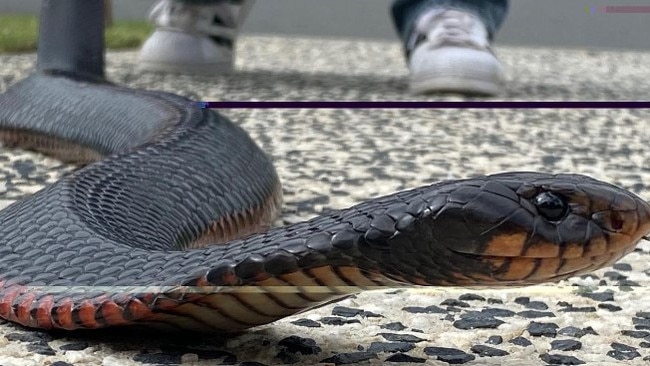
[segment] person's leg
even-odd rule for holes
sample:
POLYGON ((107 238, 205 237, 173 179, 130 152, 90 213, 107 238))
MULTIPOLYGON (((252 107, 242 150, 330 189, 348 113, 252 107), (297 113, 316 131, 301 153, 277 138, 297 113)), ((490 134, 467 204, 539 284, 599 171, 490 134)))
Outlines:
POLYGON ((156 27, 155 31, 145 42, 141 49, 138 70, 199 74, 207 74, 226 73, 233 69, 234 45, 239 29, 255 0, 159 0, 151 10, 149 17, 156 27))
POLYGON ((448 91, 467 93, 496 94, 502 89, 505 79, 503 68, 491 49, 489 44, 505 18, 509 0, 396 0, 391 10, 397 31, 404 45, 405 54, 411 73, 410 85, 413 91, 418 93, 448 91))

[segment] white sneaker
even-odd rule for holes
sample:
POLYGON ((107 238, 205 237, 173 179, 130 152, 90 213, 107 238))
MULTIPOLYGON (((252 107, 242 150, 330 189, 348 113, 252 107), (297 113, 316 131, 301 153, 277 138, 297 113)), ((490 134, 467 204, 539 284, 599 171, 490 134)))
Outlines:
POLYGON ((233 48, 239 28, 253 4, 255 0, 234 0, 207 5, 194 5, 177 2, 170 0, 161 0, 152 7, 149 17, 156 27, 155 31, 145 42, 140 50, 138 70, 177 73, 201 74, 205 75, 231 72, 233 68, 234 53, 233 48))
POLYGON ((490 47, 486 28, 479 18, 469 13, 456 10, 436 8, 422 15, 416 23, 415 28, 407 45, 410 73, 410 88, 413 93, 452 92, 491 95, 498 94, 505 85, 505 73, 502 65, 490 47))

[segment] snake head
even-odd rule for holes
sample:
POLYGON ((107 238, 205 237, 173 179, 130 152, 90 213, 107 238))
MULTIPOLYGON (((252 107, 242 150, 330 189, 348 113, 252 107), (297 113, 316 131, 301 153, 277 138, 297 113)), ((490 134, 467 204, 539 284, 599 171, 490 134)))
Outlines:
POLYGON ((621 188, 586 176, 565 174, 555 175, 526 172, 515 172, 444 183, 430 192, 423 193, 421 197, 426 203, 426 208, 416 221, 420 229, 407 240, 419 258, 417 264, 411 263, 416 269, 405 270, 406 266, 397 261, 393 265, 407 281, 425 284, 490 285, 511 284, 529 284, 554 281, 610 265, 634 249, 635 245, 650 232, 650 205, 638 196, 621 188))

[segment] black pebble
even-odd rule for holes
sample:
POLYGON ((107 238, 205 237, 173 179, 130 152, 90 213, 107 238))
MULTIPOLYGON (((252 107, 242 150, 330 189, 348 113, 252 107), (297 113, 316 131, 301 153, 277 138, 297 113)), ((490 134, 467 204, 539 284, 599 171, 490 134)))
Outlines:
POLYGON ((361 314, 361 316, 365 318, 378 317, 384 317, 383 315, 379 314, 369 311, 363 311, 361 314))
POLYGON ((329 325, 334 325, 339 326, 347 324, 355 323, 359 323, 361 322, 357 319, 346 319, 339 317, 324 317, 320 319, 321 323, 329 325))
POLYGON ((622 330, 621 333, 622 335, 629 336, 635 338, 644 338, 650 336, 650 332, 646 331, 632 330, 622 330))
POLYGON ((461 312, 462 310, 462 308, 450 306, 447 307, 447 312, 451 313, 454 312, 461 312))
POLYGON ((332 315, 336 316, 349 317, 354 317, 363 313, 365 311, 361 309, 357 309, 341 306, 335 306, 332 310, 332 315))
POLYGON ((571 305, 572 306, 565 307, 558 310, 561 312, 595 312, 597 311, 596 307, 592 306, 582 307, 575 307, 571 305))
POLYGON ((588 274, 584 274, 579 277, 579 278, 584 279, 596 280, 600 278, 599 277, 593 274, 589 273, 588 274))
POLYGON ((385 339, 389 341, 396 342, 408 342, 415 343, 420 342, 426 340, 416 336, 408 334, 390 333, 377 333, 385 339))
POLYGON ((466 302, 454 299, 447 299, 440 303, 440 305, 449 306, 464 307, 462 308, 470 307, 470 305, 466 302))
POLYGON ((23 179, 28 178, 30 174, 34 172, 36 170, 35 166, 33 162, 29 160, 18 160, 20 161, 16 161, 12 164, 14 169, 18 170, 17 171, 23 179))
POLYGON ((548 309, 548 305, 545 303, 541 301, 531 301, 524 305, 526 308, 536 310, 546 310, 548 309))
POLYGON ((623 280, 628 278, 628 276, 623 275, 618 272, 614 271, 608 271, 604 273, 603 276, 608 278, 614 281, 618 281, 623 280))
POLYGON ((622 271, 632 271, 632 267, 630 264, 626 263, 615 263, 612 267, 617 270, 622 271))
POLYGON ((575 357, 557 354, 549 354, 548 353, 540 355, 540 359, 549 364, 560 365, 578 365, 585 364, 585 362, 575 357))
POLYGON ((632 320, 636 330, 650 330, 650 319, 643 318, 633 317, 632 320))
POLYGON ((642 356, 635 348, 621 343, 613 342, 610 346, 614 349, 606 353, 608 356, 618 360, 631 360, 635 358, 642 356))
POLYGON ((44 333, 36 332, 31 333, 10 333, 5 335, 5 338, 10 341, 34 342, 48 342, 54 339, 51 335, 44 333))
POLYGON ((542 157, 542 161, 543 165, 547 165, 548 166, 553 165, 557 162, 562 160, 562 157, 558 156, 550 155, 546 155, 542 157))
POLYGON ((137 362, 149 364, 177 364, 181 363, 181 356, 183 355, 178 354, 156 353, 140 353, 133 356, 133 360, 137 362))
POLYGON ((50 366, 74 366, 73 364, 62 361, 56 361, 52 363, 51 362, 50 366))
POLYGON ((529 303, 530 302, 530 298, 528 297, 518 297, 514 299, 514 302, 521 305, 525 305, 529 303))
POLYGON ((550 317, 555 317, 555 315, 553 312, 545 311, 529 310, 525 310, 527 311, 522 311, 517 313, 517 315, 526 318, 531 318, 550 317))
POLYGON ((402 308, 402 310, 410 313, 431 313, 446 314, 447 312, 446 310, 434 305, 430 305, 432 306, 422 307, 415 307, 417 306, 406 307, 402 308))
POLYGON ((635 281, 624 279, 626 280, 622 280, 618 281, 617 285, 619 286, 621 290, 626 291, 630 291, 632 290, 631 287, 637 287, 641 286, 640 283, 639 283, 635 281))
POLYGON ((461 350, 453 348, 439 347, 425 347, 424 350, 425 354, 437 357, 437 359, 451 364, 462 364, 474 360, 476 357, 461 350))
POLYGON ((480 313, 484 315, 499 317, 511 317, 517 314, 513 311, 507 309, 495 308, 483 308, 480 313))
POLYGON ((490 304, 503 304, 503 301, 500 299, 490 298, 489 297, 487 301, 489 305, 490 304))
POLYGON ((316 321, 304 318, 303 318, 290 322, 293 324, 298 326, 311 327, 322 327, 322 325, 316 321))
POLYGON ((602 302, 609 301, 614 301, 614 294, 610 292, 590 292, 592 293, 586 292, 588 293, 580 293, 581 296, 589 298, 593 300, 602 302))
POLYGON ((478 354, 481 356, 486 357, 505 356, 509 354, 509 352, 495 348, 483 345, 475 345, 471 347, 471 351, 474 353, 478 354))
POLYGON ((391 323, 380 325, 380 328, 385 329, 396 331, 400 331, 405 329, 408 327, 404 326, 401 322, 391 322, 391 323))
POLYGON ((532 345, 532 342, 531 342, 527 339, 525 337, 519 336, 510 340, 509 342, 513 344, 525 347, 528 346, 532 345))
POLYGON ((642 312, 637 312, 635 315, 638 317, 646 319, 650 319, 650 312, 646 312, 640 311, 642 312))
POLYGON ((87 342, 73 342, 75 343, 71 343, 65 344, 59 347, 60 350, 69 351, 77 351, 86 349, 89 345, 87 342))
POLYGON ((466 294, 462 294, 458 299, 462 301, 485 301, 486 299, 480 295, 469 293, 466 294))
POLYGON ((611 357, 617 360, 631 360, 635 358, 642 356, 634 347, 632 347, 618 343, 613 343, 612 346, 614 349, 607 352, 607 356, 611 357), (614 348, 614 344, 621 345, 614 348), (623 345, 625 347, 619 347, 623 345))
POLYGON ((27 350, 31 352, 43 355, 55 355, 56 351, 50 347, 50 346, 45 343, 31 343, 26 346, 27 350))
POLYGON ((587 334, 587 331, 573 326, 569 326, 564 328, 563 328, 558 331, 558 334, 563 335, 579 338, 580 338, 586 334, 587 334))
POLYGON ((628 345, 616 342, 614 342, 609 345, 615 350, 623 352, 631 352, 636 350, 636 348, 634 347, 628 346, 628 345))
POLYGON ((502 343, 503 342, 503 338, 501 336, 495 335, 496 336, 491 336, 487 339, 485 343, 489 344, 493 344, 497 345, 502 343))
POLYGON ((406 342, 396 342, 392 343, 386 342, 372 342, 367 351, 375 353, 384 352, 388 352, 392 353, 399 352, 407 352, 411 350, 416 347, 412 343, 406 342))
POLYGON ((454 321, 453 326, 459 329, 474 329, 481 328, 494 329, 505 322, 492 316, 483 314, 481 313, 473 312, 471 313, 467 313, 462 315, 460 320, 454 321))
POLYGON ((554 338, 557 333, 558 325, 554 323, 531 322, 528 326, 527 329, 531 336, 545 336, 554 338))
POLYGON ((644 341, 639 343, 639 346, 643 348, 650 348, 650 342, 644 341))
POLYGON ((601 304, 598 304, 598 308, 607 310, 611 312, 615 312, 623 310, 622 309, 621 307, 616 305, 603 303, 599 303, 601 304))
POLYGON ((367 352, 354 352, 350 353, 341 353, 331 357, 321 360, 320 363, 334 363, 335 365, 355 363, 377 358, 377 355, 375 353, 367 352))
POLYGON ((391 356, 385 359, 386 362, 405 363, 422 363, 426 362, 426 359, 417 357, 410 356, 406 354, 402 353, 398 353, 396 354, 391 356))
POLYGON ((582 345, 582 343, 578 341, 574 340, 553 340, 551 343, 551 349, 553 350, 570 351, 577 350, 581 349, 582 345))
POLYGON ((300 361, 300 357, 297 354, 293 353, 287 351, 287 349, 282 349, 281 351, 276 354, 276 358, 280 359, 284 364, 292 364, 296 363, 300 361))
POLYGON ((300 353, 304 355, 317 354, 321 352, 321 348, 317 346, 315 340, 310 338, 306 338, 295 336, 290 336, 283 339, 278 342, 279 345, 285 347, 286 352, 295 353, 300 353))

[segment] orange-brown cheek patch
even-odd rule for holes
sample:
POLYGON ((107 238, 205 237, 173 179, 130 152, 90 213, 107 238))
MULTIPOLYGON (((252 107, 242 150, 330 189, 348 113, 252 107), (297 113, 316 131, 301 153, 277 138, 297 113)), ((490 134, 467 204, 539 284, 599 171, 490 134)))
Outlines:
POLYGON ((592 266, 594 266, 594 258, 590 257, 580 257, 576 258, 572 258, 566 259, 558 271, 558 274, 566 274, 574 272, 583 270, 592 266))
POLYGON ((523 256, 527 257, 538 258, 554 258, 560 256, 560 249, 559 245, 552 243, 544 241, 545 242, 538 242, 526 248, 525 253, 524 251, 523 256))
POLYGON ((558 270, 562 264, 564 260, 560 258, 542 258, 534 272, 526 279, 533 282, 541 282, 546 281, 551 278, 556 277, 558 270))
POLYGON ((562 252, 562 258, 579 258, 583 257, 584 253, 584 248, 582 244, 576 243, 566 243, 568 244, 564 244, 564 248, 562 252))
POLYGON ((531 273, 535 270, 537 260, 533 258, 513 258, 507 267, 507 270, 501 273, 494 274, 498 279, 506 281, 515 281, 524 279, 531 273))
POLYGON ((500 234, 491 239, 487 244, 484 251, 481 253, 475 253, 480 255, 492 256, 515 257, 520 256, 527 237, 525 233, 515 233, 513 234, 500 234))
MULTIPOLYGON (((631 237, 625 234, 619 233, 621 234, 615 233, 609 233, 609 252, 622 251, 628 248, 631 250, 635 242, 631 237)), ((639 240, 640 238, 636 239, 639 240)))
POLYGON ((607 242, 604 238, 600 237, 591 239, 589 243, 585 247, 583 256, 596 256, 601 255, 607 252, 608 248, 607 242))

